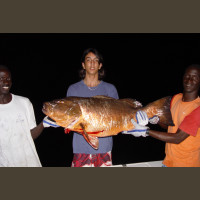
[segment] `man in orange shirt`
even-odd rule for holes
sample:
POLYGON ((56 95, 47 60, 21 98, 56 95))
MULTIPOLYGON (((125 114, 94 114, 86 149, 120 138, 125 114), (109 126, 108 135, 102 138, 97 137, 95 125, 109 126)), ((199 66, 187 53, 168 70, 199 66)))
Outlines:
POLYGON ((183 122, 180 124, 179 129, 180 129, 185 132, 190 132, 190 135, 195 136, 197 135, 197 132, 200 126, 200 106, 198 107, 188 115, 184 118, 183 122))
POLYGON ((168 132, 162 132, 151 130, 144 131, 148 135, 160 140, 166 142, 165 152, 166 156, 163 162, 163 166, 172 167, 200 167, 200 119, 200 99, 198 95, 200 84, 200 65, 190 65, 186 70, 183 79, 183 93, 178 94, 173 97, 171 103, 171 110, 172 116, 175 126, 168 126, 168 132))

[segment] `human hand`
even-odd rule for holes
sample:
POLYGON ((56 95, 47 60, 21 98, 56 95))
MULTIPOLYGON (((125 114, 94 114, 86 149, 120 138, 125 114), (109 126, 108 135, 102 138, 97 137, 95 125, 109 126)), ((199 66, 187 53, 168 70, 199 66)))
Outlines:
POLYGON ((138 111, 137 110, 136 115, 137 124, 144 126, 147 125, 149 120, 147 115, 146 112, 142 111, 138 111))
POLYGON ((132 130, 128 131, 124 131, 121 133, 126 134, 130 134, 136 137, 140 137, 141 136, 145 137, 148 136, 147 131, 149 128, 147 126, 141 125, 137 123, 136 123, 134 119, 131 119, 131 121, 133 124, 135 128, 132 130))
POLYGON ((157 124, 159 121, 159 117, 156 115, 151 118, 149 118, 149 122, 152 124, 157 124))
POLYGON ((43 124, 44 128, 49 127, 55 127, 53 128, 61 127, 55 123, 57 122, 52 121, 50 118, 49 119, 47 115, 43 120, 43 124))
POLYGON ((135 107, 135 108, 139 108, 143 107, 142 103, 136 100, 134 101, 135 107))

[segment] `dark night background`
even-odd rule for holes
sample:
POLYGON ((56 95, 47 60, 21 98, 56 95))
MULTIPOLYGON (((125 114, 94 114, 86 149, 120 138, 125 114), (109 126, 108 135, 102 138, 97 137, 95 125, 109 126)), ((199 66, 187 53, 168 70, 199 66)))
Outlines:
MULTIPOLYGON (((97 48, 103 54, 104 60, 104 66, 107 73, 104 80, 115 85, 118 91, 120 98, 133 98, 138 100, 144 105, 160 98, 182 92, 182 76, 186 67, 191 64, 200 64, 200 34, 102 34, 68 34, 0 34, 0 63, 8 66, 12 72, 13 84, 11 91, 14 94, 28 97, 31 101, 34 107, 37 124, 45 117, 41 110, 44 101, 65 97, 67 89, 70 84, 79 81, 78 71, 81 66, 80 60, 84 49, 91 47, 97 48)), ((113 152, 113 164, 121 164, 161 160, 165 157, 164 150, 165 143, 150 137, 144 138, 138 138, 128 135, 119 134, 113 137, 114 141, 113 152)), ((66 135, 63 128, 46 128, 39 138, 35 140, 37 151, 43 166, 70 166, 72 158, 72 132, 66 135)), ((155 125, 150 127, 157 130, 163 130, 159 127, 155 125)))

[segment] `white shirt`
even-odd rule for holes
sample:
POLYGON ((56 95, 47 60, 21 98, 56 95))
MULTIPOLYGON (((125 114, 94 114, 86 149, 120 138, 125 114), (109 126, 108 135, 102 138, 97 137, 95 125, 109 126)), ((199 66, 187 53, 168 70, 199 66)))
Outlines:
POLYGON ((7 104, 0 104, 0 166, 3 167, 41 167, 40 161, 36 151, 35 145, 32 138, 30 130, 36 127, 36 123, 35 118, 33 107, 29 99, 28 98, 15 95, 12 94, 12 101, 7 104))

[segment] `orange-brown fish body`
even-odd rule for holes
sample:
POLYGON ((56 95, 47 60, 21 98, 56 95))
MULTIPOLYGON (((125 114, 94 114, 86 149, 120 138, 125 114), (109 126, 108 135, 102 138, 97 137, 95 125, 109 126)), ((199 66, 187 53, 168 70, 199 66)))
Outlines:
POLYGON ((137 105, 136 101, 131 99, 121 99, 117 100, 109 97, 101 96, 97 96, 88 98, 80 97, 69 97, 62 99, 44 103, 43 112, 52 119, 56 121, 57 124, 63 127, 67 130, 74 131, 79 133, 83 135, 86 140, 95 148, 98 148, 98 137, 104 137, 109 136, 116 135, 121 132, 127 130, 131 130, 135 128, 131 121, 132 118, 135 119, 136 113, 138 110, 142 110, 147 113, 148 119, 156 115, 160 117, 160 121, 168 125, 172 125, 173 124, 169 108, 170 102, 171 97, 167 97, 156 101, 143 108, 137 105))

